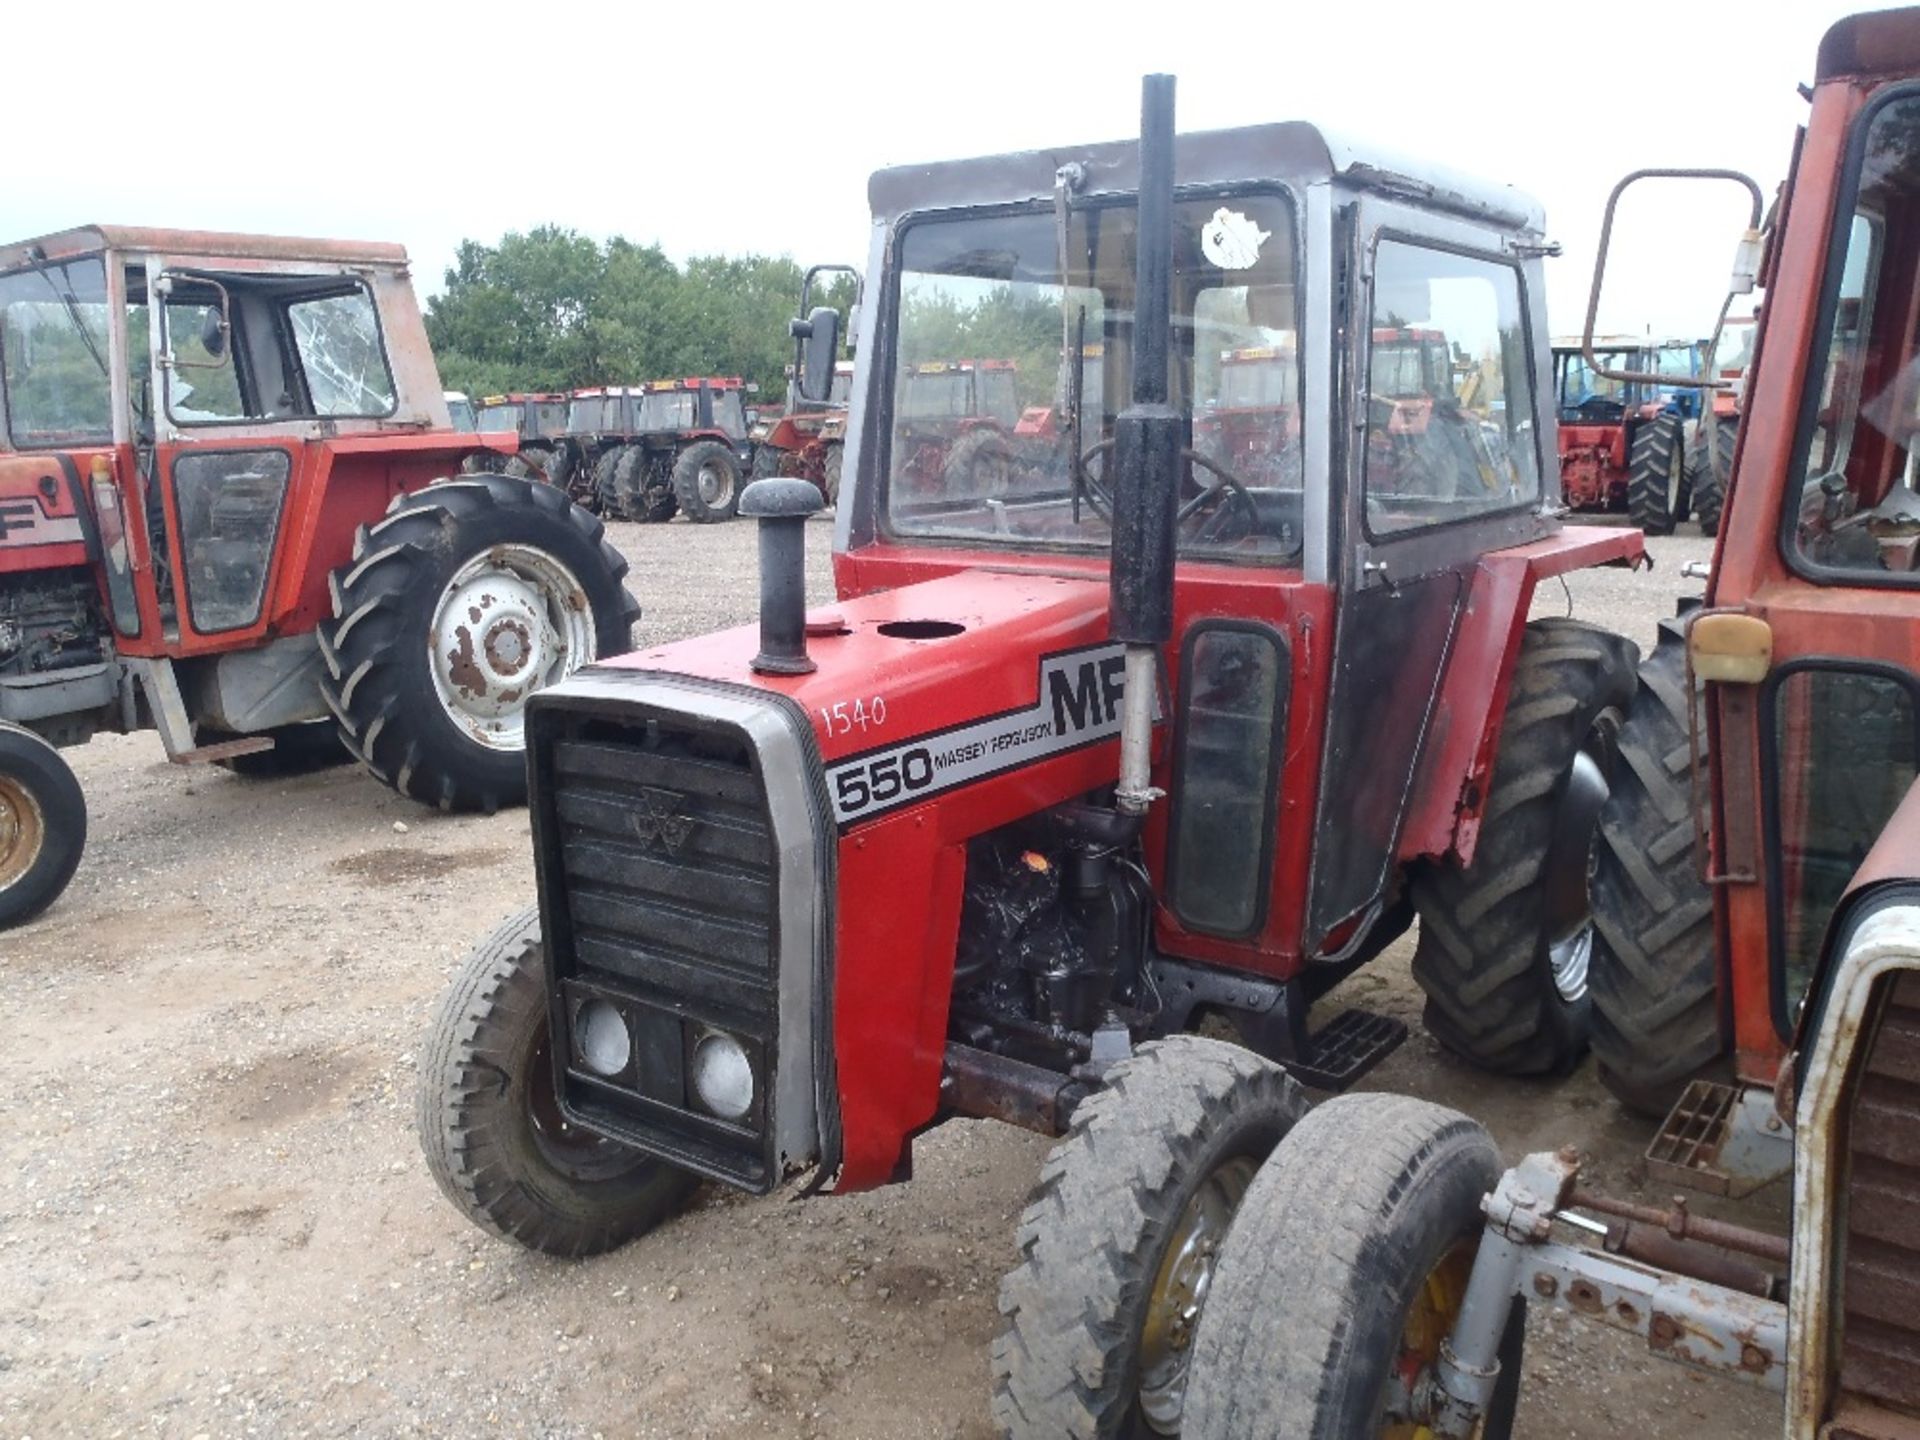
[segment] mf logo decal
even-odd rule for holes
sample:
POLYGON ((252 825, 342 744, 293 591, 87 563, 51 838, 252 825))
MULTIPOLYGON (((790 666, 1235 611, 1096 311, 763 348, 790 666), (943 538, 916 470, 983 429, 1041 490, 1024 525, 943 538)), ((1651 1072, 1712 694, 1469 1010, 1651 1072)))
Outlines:
POLYGON ((1028 708, 989 717, 837 763, 826 771, 836 819, 842 825, 923 800, 934 793, 1033 763, 1044 758, 1119 736, 1124 685, 1124 648, 1117 643, 1046 657, 1040 664, 1036 703, 1028 708))
POLYGON ((0 499, 0 549, 77 542, 84 538, 78 517, 45 518, 41 513, 39 505, 30 498, 0 499))
POLYGON ((691 817, 678 812, 679 796, 670 792, 648 788, 642 791, 639 809, 630 815, 629 822, 643 848, 659 847, 671 855, 676 855, 692 833, 695 823, 691 817))

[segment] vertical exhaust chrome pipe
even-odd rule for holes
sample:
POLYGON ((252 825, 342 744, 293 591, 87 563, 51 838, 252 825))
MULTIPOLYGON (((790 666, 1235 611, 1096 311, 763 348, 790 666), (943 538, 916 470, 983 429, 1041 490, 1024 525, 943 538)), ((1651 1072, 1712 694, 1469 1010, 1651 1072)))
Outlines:
POLYGON ((1132 403, 1116 418, 1114 506, 1110 576, 1110 634, 1125 645, 1125 679, 1117 808, 1126 815, 1143 815, 1160 793, 1150 784, 1150 744, 1157 689, 1157 650, 1171 638, 1178 482, 1183 435, 1182 418, 1168 403, 1171 332, 1171 269, 1174 148, 1174 76, 1155 74, 1143 78, 1136 244, 1136 288, 1132 345, 1132 403))

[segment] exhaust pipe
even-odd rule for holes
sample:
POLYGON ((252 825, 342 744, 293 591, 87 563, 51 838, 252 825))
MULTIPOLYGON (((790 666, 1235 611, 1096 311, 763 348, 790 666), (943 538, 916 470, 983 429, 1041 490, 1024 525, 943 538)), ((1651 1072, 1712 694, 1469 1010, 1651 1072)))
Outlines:
POLYGON ((1174 76, 1155 74, 1143 78, 1131 404, 1116 418, 1110 584, 1110 634, 1126 646, 1120 769, 1115 805, 1124 814, 1142 816, 1161 793, 1150 784, 1150 744, 1157 689, 1157 650, 1171 638, 1178 480, 1183 436, 1182 417, 1168 404, 1174 136, 1174 76))
POLYGON ((817 667, 806 651, 804 528, 808 518, 822 508, 824 502, 817 486, 797 478, 768 477, 754 482, 742 490, 737 513, 759 521, 758 536, 760 592, 760 650, 750 663, 755 672, 790 675, 811 673, 817 667))

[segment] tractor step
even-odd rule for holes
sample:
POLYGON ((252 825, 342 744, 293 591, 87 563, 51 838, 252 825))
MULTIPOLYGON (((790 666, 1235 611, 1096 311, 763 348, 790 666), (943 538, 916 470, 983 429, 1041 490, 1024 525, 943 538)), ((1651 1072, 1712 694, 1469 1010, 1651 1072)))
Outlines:
POLYGON ((1288 1071, 1304 1085, 1331 1092, 1344 1091, 1406 1041, 1409 1031, 1405 1023, 1362 1009, 1347 1009, 1311 1036, 1302 1057, 1284 1062, 1288 1071))
POLYGON ((1645 1152, 1649 1177, 1705 1193, 1742 1198, 1791 1170, 1792 1136, 1774 1110, 1773 1096, 1768 1090, 1697 1080, 1690 1082, 1645 1152))
POLYGON ((169 760, 175 765, 207 764, 275 749, 274 738, 267 736, 243 737, 183 751, 168 756, 169 760))

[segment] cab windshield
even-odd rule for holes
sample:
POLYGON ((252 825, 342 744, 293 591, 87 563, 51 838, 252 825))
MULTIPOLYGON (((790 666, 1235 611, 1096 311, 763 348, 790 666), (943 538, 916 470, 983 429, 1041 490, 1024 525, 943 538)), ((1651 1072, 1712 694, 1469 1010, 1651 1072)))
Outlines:
POLYGON ((4 376, 8 428, 13 445, 23 448, 109 443, 112 437, 109 361, 110 338, 104 263, 95 257, 0 276, 0 370, 4 376))
POLYGON ((477 428, 483 432, 519 432, 522 407, 516 404, 482 406, 478 413, 477 428))
MULTIPOLYGON (((1062 248, 1051 210, 922 221, 908 225, 901 236, 894 356, 884 457, 886 525, 901 537, 1097 548, 1108 545, 1113 422, 1131 399, 1137 222, 1131 203, 1076 208, 1062 248)), ((1210 422, 1242 386, 1227 355, 1254 348, 1292 351, 1296 344, 1296 263, 1291 206, 1282 194, 1260 193, 1182 201, 1174 205, 1169 401, 1188 423, 1186 461, 1180 481, 1182 550, 1288 560, 1300 552, 1301 475, 1298 382, 1291 368, 1264 388, 1266 410, 1228 433, 1210 422)))

